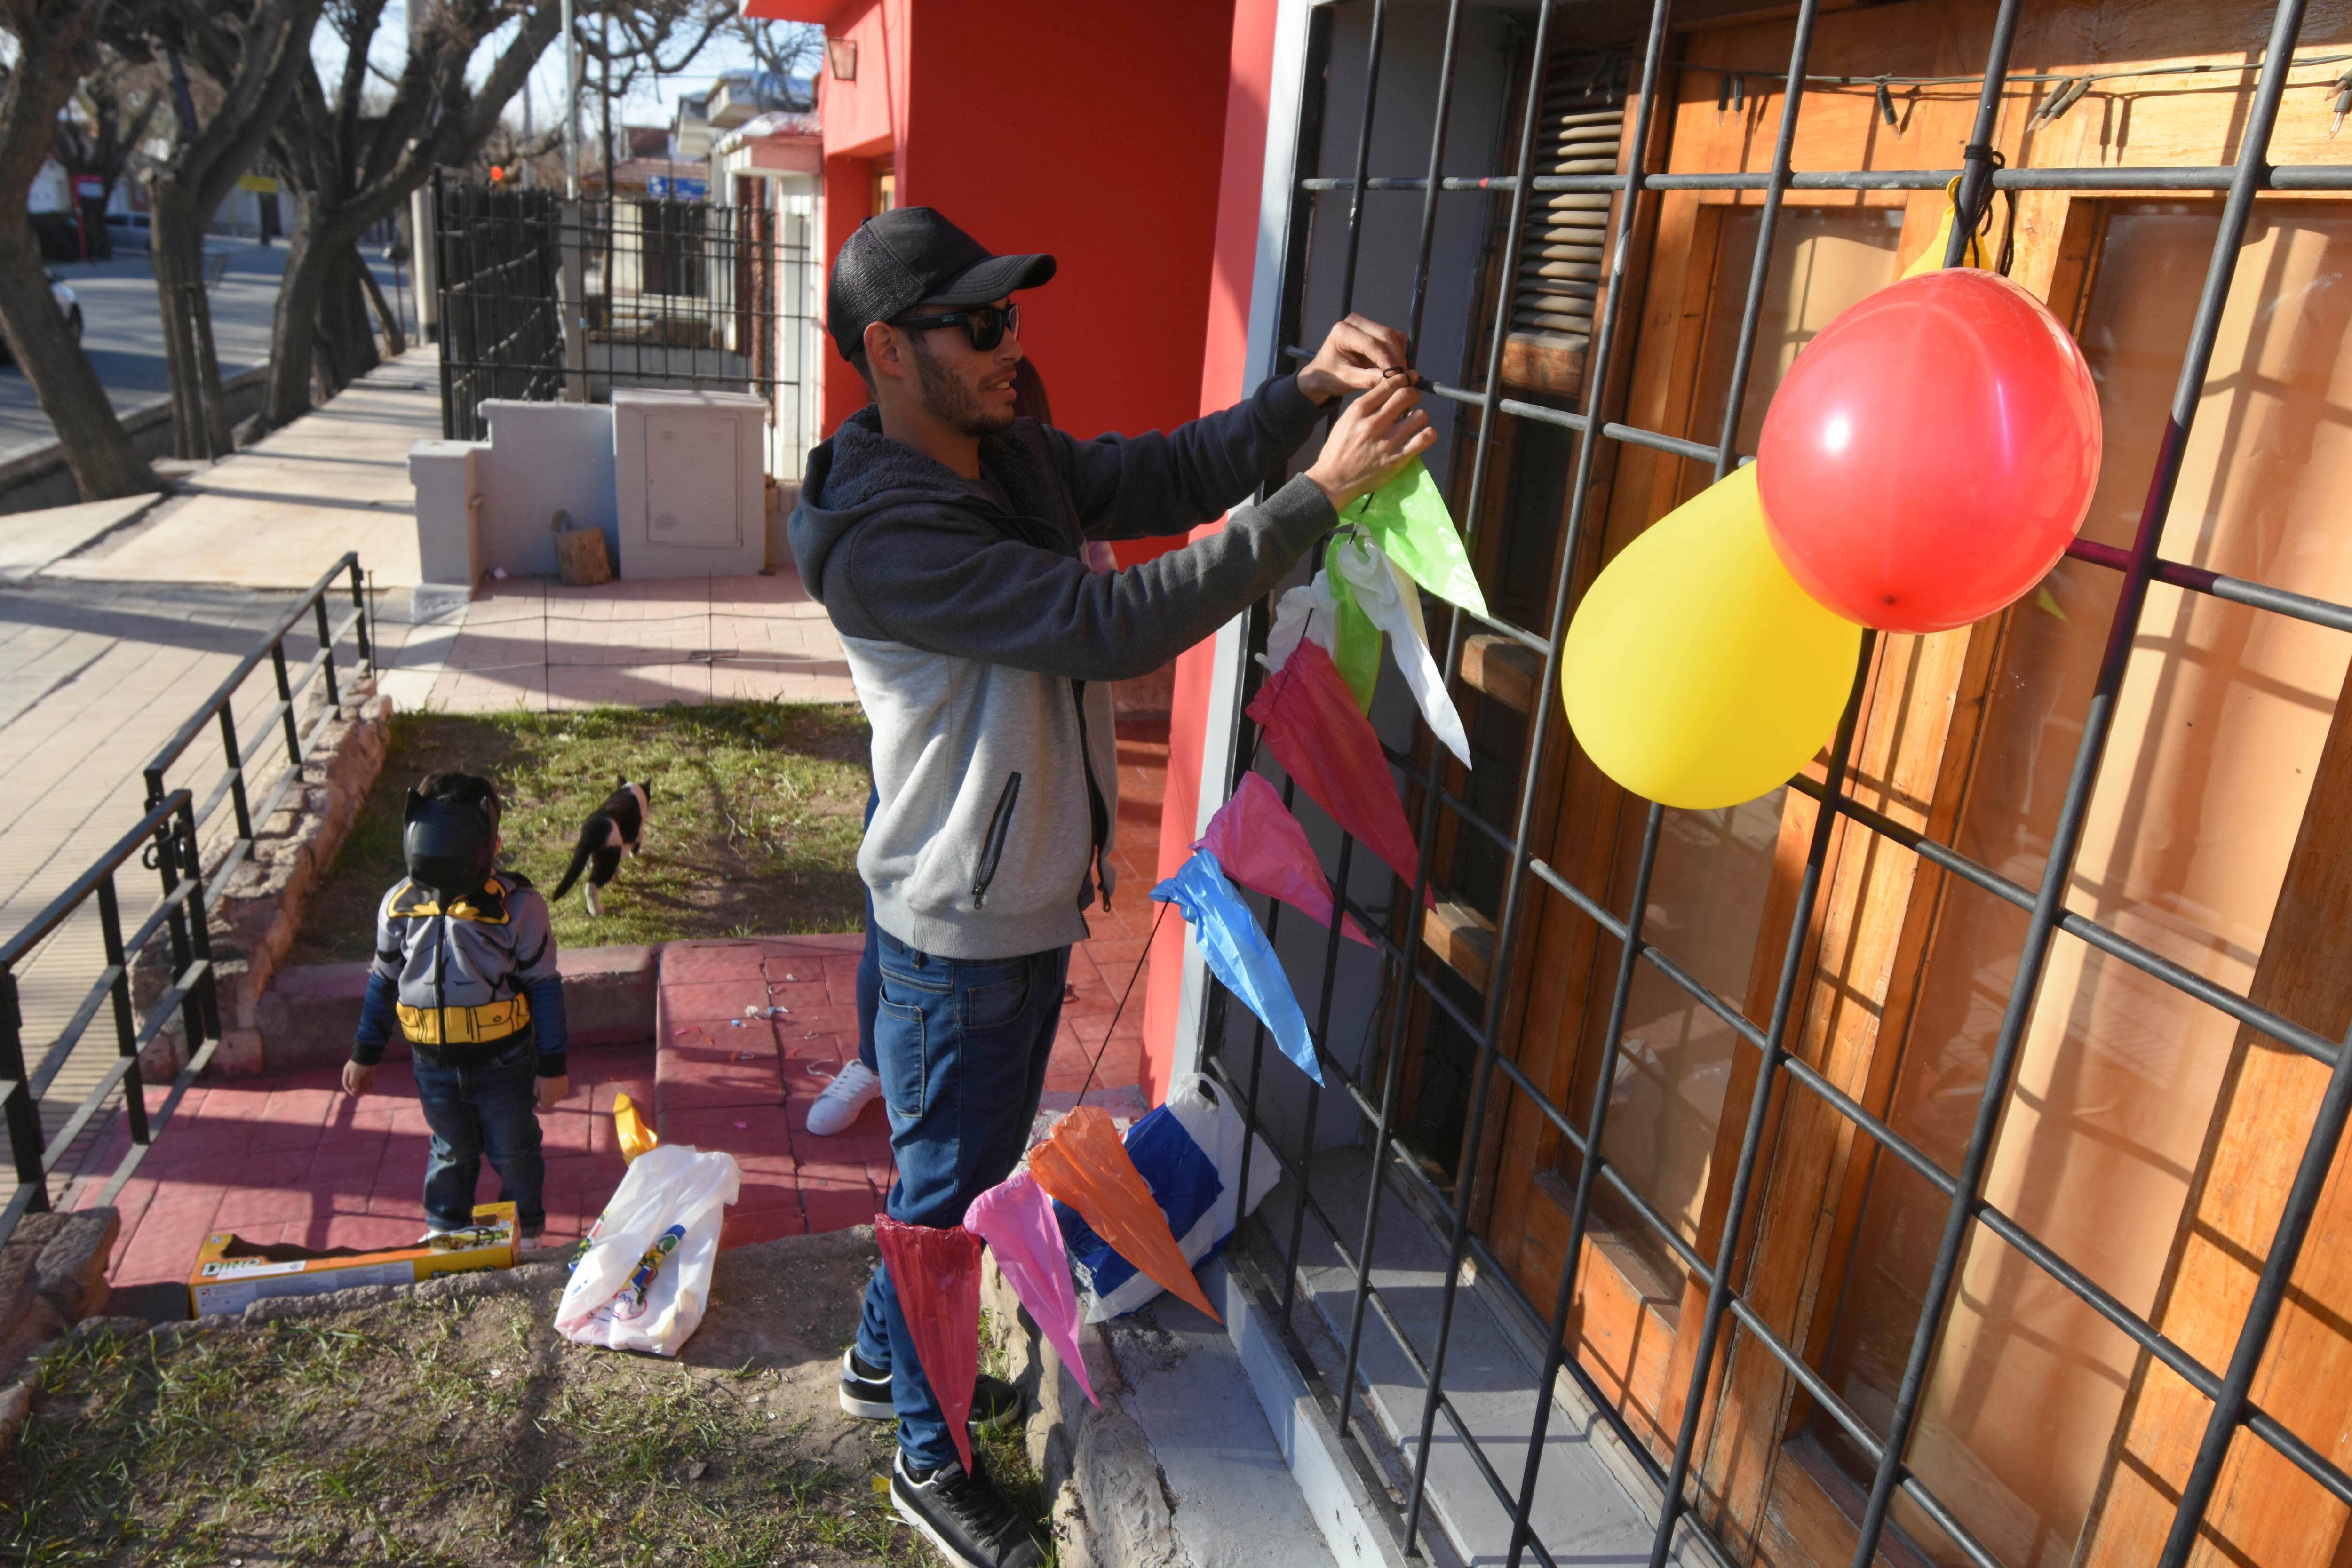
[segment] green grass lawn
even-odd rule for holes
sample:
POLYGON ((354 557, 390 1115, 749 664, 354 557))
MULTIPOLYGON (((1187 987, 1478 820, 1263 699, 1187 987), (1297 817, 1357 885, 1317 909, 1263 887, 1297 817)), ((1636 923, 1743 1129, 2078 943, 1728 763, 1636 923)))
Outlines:
POLYGON ((51 1568, 220 1568, 226 1564, 403 1564, 416 1568, 768 1568, 773 1564, 882 1568, 928 1557, 873 1486, 890 1463, 894 1428, 883 1424, 830 1441, 830 1379, 783 1385, 770 1368, 693 1366, 563 1344, 548 1324, 552 1291, 454 1312, 446 1303, 403 1300, 364 1313, 200 1335, 162 1352, 147 1336, 103 1333, 51 1362, 0 1508, 0 1561, 51 1568))
POLYGON ((855 865, 869 784, 867 723, 855 706, 749 702, 649 710, 603 708, 566 713, 395 714, 387 762, 327 881, 313 898, 290 963, 362 961, 371 954, 374 915, 383 893, 404 875, 399 834, 405 792, 430 773, 454 769, 486 773, 505 798, 501 862, 551 894, 567 865, 583 821, 623 779, 651 782, 652 807, 640 857, 628 859, 604 895, 604 917, 590 919, 578 885, 553 910, 555 935, 562 946, 639 943, 687 938, 862 930, 862 897, 855 865))

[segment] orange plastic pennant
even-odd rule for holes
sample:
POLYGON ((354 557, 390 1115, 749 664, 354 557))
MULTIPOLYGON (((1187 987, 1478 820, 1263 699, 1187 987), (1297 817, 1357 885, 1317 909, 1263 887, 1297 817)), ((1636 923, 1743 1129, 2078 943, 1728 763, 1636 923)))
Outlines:
POLYGON ((1108 1114, 1097 1107, 1082 1106, 1070 1111, 1030 1154, 1030 1173, 1048 1195, 1076 1210, 1105 1242, 1158 1284, 1222 1323, 1185 1260, 1165 1216, 1119 1140, 1108 1114))

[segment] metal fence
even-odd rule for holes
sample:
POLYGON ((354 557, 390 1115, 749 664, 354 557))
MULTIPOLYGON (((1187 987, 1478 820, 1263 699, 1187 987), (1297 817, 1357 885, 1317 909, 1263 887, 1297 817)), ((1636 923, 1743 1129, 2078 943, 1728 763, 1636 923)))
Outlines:
POLYGON ((814 390, 808 380, 813 326, 806 301, 814 268, 814 208, 671 199, 621 190, 570 205, 545 189, 506 189, 436 176, 435 201, 446 438, 481 439, 488 434, 479 405, 487 399, 606 401, 616 387, 753 393, 767 405, 770 471, 795 474, 814 390), (562 301, 567 260, 575 267, 583 341, 567 359, 562 301))
MULTIPOLYGON (((1340 837, 1332 892, 1381 949, 1385 1060, 1354 1076, 1330 1043, 1338 923, 1326 942, 1314 1040, 1374 1163, 1364 1211, 1352 1216, 1327 1213, 1311 1188, 1320 1105, 1311 1085, 1296 1151, 1273 1146, 1297 1197, 1283 1260, 1284 1316, 1298 1274, 1304 1218, 1311 1213, 1355 1278, 1336 1413, 1344 1437, 1358 1412, 1366 1310, 1382 1318, 1425 1384, 1410 1480, 1395 1516, 1407 1554, 1419 1555, 1433 1436, 1443 1420, 1513 1521, 1509 1560, 1557 1561, 1529 1528, 1557 1378, 1572 1378, 1662 1489, 1650 1563, 1665 1563, 1694 1499, 1693 1458, 1727 1319, 1770 1354, 1874 1468, 1852 1562, 1865 1568, 1878 1552, 1898 1493, 1982 1568, 2000 1563, 1908 1468, 1906 1452, 1965 1246, 1978 1228, 1998 1237, 2212 1405, 2159 1559, 2162 1568, 2187 1562, 2235 1435, 2243 1427, 2337 1500, 2352 1504, 2352 1476, 2252 1403, 2249 1394, 2352 1106, 2352 1046, 2326 1038, 2063 905, 2149 584, 2159 582, 2337 631, 2352 631, 2352 608, 2164 559, 2158 547, 2257 192, 2352 190, 2352 165, 2273 166, 2269 148, 2304 15, 2304 0, 2280 0, 2239 121, 2236 162, 2218 167, 2005 169, 1992 148, 2022 0, 2000 0, 1963 166, 1921 172, 1793 171, 1790 161, 1820 0, 1799 0, 1772 159, 1766 172, 1664 174, 1643 167, 1656 122, 1672 4, 1654 0, 1631 77, 1632 123, 1619 173, 1535 174, 1540 91, 1528 90, 1511 172, 1486 180, 1442 178, 1464 0, 1449 0, 1426 174, 1373 178, 1370 169, 1386 1, 1370 0, 1369 62, 1352 174, 1327 179, 1307 165, 1313 138, 1302 135, 1287 237, 1285 322, 1298 322, 1307 226, 1318 193, 1348 194, 1343 314, 1352 300, 1367 193, 1413 190, 1423 198, 1409 337, 1419 353, 1441 191, 1485 189, 1509 193, 1496 299, 1519 294, 1530 195, 1560 192, 1612 194, 1620 237, 1637 232, 1643 197, 1669 189, 1761 192, 1760 221, 1717 441, 1710 444, 1611 421, 1614 346, 1625 324, 1629 241, 1611 247, 1578 410, 1506 397, 1499 371, 1512 310, 1494 310, 1484 388, 1436 385, 1437 395, 1479 411, 1462 516, 1478 530, 1498 415, 1559 427, 1574 438, 1563 548, 1540 627, 1450 613, 1444 668, 1458 670, 1472 618, 1541 659, 1513 820, 1491 822, 1404 756, 1391 760, 1420 795, 1420 877, 1395 910, 1402 939, 1348 893, 1353 840, 1340 837), (1601 442, 1643 447, 1730 470, 1782 199, 1789 190, 1931 190, 1958 177, 1961 211, 1979 213, 1996 190, 2222 192, 2226 199, 2134 544, 2126 550, 2080 542, 2071 556, 2119 573, 2121 587, 2044 869, 2033 886, 2012 879, 1848 796, 1871 635, 1821 781, 1791 781, 1826 808, 1816 812, 1769 1013, 1755 1018, 1644 941, 1643 930, 1664 808, 1649 805, 1628 916, 1621 919, 1529 847, 1555 709, 1553 689, 1601 442), (1982 1195, 1983 1182, 2038 984, 2061 931, 2329 1068, 2330 1077, 2226 1366, 2205 1365, 1982 1195), (1807 942, 1834 829, 1843 821, 2027 913, 2030 921, 1958 1169, 1948 1170, 1788 1049, 1807 942), (1875 1429, 1749 1305, 1735 1279, 1776 1096, 1793 1081, 1948 1199, 1929 1279, 1884 1429, 1875 1429), (1699 1253, 1601 1153, 1629 996, 1646 963, 1760 1054, 1714 1256, 1699 1253), (1661 1464, 1570 1351, 1567 1336, 1596 1188, 1604 1183, 1706 1291, 1670 1458, 1661 1464), (1515 957, 1535 899, 1559 899, 1616 944, 1613 988, 1590 1113, 1579 1119, 1496 1047, 1515 957), (1553 1300, 1531 1302, 1474 1232, 1488 1104, 1498 1077, 1531 1102, 1579 1158, 1570 1234, 1553 1300), (1524 1468, 1502 1474, 1445 1385, 1454 1313, 1472 1256, 1549 1329, 1524 1468), (1489 975, 1474 1003, 1457 1001, 1456 982, 1419 963, 1441 814, 1501 852, 1503 887, 1489 975), (1450 1193, 1399 1150, 1399 1077, 1416 994, 1475 1050, 1456 1185, 1450 1193), (1416 1351, 1373 1278, 1373 1255, 1390 1189, 1450 1225, 1451 1256, 1434 1344, 1416 1351)), ((1234 1052, 1212 1014, 1205 1064, 1263 1131, 1264 1028, 1234 1052)), ((1328 33, 1309 48, 1303 120, 1319 126, 1328 33)), ((1545 0, 1535 10, 1530 59, 1548 59, 1561 8, 1545 0)), ((1944 264, 1958 263, 1969 229, 1956 225, 1944 264)))
POLYGON ((346 637, 355 639, 359 668, 373 667, 373 647, 364 582, 356 553, 349 553, 291 605, 268 635, 163 746, 145 770, 146 814, 25 926, 0 944, 0 1118, 5 1120, 17 1187, 0 1213, 0 1242, 5 1242, 25 1214, 50 1208, 49 1179, 119 1089, 131 1144, 93 1202, 113 1202, 218 1047, 223 1031, 206 920, 254 850, 257 832, 301 783, 304 762, 338 714, 343 691, 335 650, 346 637), (106 960, 83 997, 34 1061, 27 1058, 17 978, 64 928, 94 903, 106 960), (117 1056, 54 1131, 45 1132, 42 1100, 103 1009, 111 1018, 117 1056), (139 1055, 177 1021, 188 1051, 160 1107, 149 1111, 139 1055), (218 733, 226 769, 202 802, 169 778, 209 729, 218 733), (127 935, 116 875, 134 856, 161 877, 161 900, 127 935), (264 662, 270 668, 276 699, 246 715, 247 725, 270 736, 249 747, 240 741, 235 706, 264 662), (286 644, 307 622, 315 629, 319 647, 299 668, 289 665, 286 644), (299 705, 316 682, 322 711, 305 728, 299 705), (139 981, 162 963, 159 994, 142 1003, 139 981), (331 622, 329 599, 347 585, 352 609, 331 622), (224 806, 232 808, 231 833, 212 826, 224 806), (276 757, 276 769, 257 778, 257 765, 276 757))

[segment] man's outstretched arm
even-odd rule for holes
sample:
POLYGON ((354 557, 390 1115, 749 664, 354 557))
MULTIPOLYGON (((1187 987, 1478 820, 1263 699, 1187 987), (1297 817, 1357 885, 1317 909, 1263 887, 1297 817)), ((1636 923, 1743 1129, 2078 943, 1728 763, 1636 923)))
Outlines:
POLYGON ((1221 532, 1127 571, 1097 574, 1074 557, 1007 537, 984 519, 950 509, 890 511, 863 525, 844 542, 846 564, 828 572, 827 610, 845 637, 892 639, 922 648, 1066 678, 1094 680, 1128 679, 1157 668, 1271 589, 1314 541, 1337 523, 1337 510, 1381 483, 1426 447, 1432 438, 1412 389, 1394 380, 1345 411, 1310 472, 1292 480, 1261 506, 1241 509, 1221 532))
POLYGON ((1162 433, 1129 437, 1108 435, 1086 443, 1052 432, 1087 536, 1105 540, 1176 534, 1222 515, 1274 476, 1307 437, 1327 405, 1348 391, 1369 391, 1403 373, 1404 341, 1395 331, 1357 315, 1335 324, 1316 357, 1294 376, 1271 379, 1243 403, 1162 433))

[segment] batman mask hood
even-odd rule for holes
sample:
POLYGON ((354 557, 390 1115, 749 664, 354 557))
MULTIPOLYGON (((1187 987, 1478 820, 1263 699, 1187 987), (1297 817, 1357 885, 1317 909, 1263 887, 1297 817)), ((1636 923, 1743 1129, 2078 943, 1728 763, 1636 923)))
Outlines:
POLYGON ((412 787, 406 795, 402 847, 409 879, 434 890, 445 905, 481 889, 493 868, 499 816, 494 802, 462 802, 425 798, 412 787))

